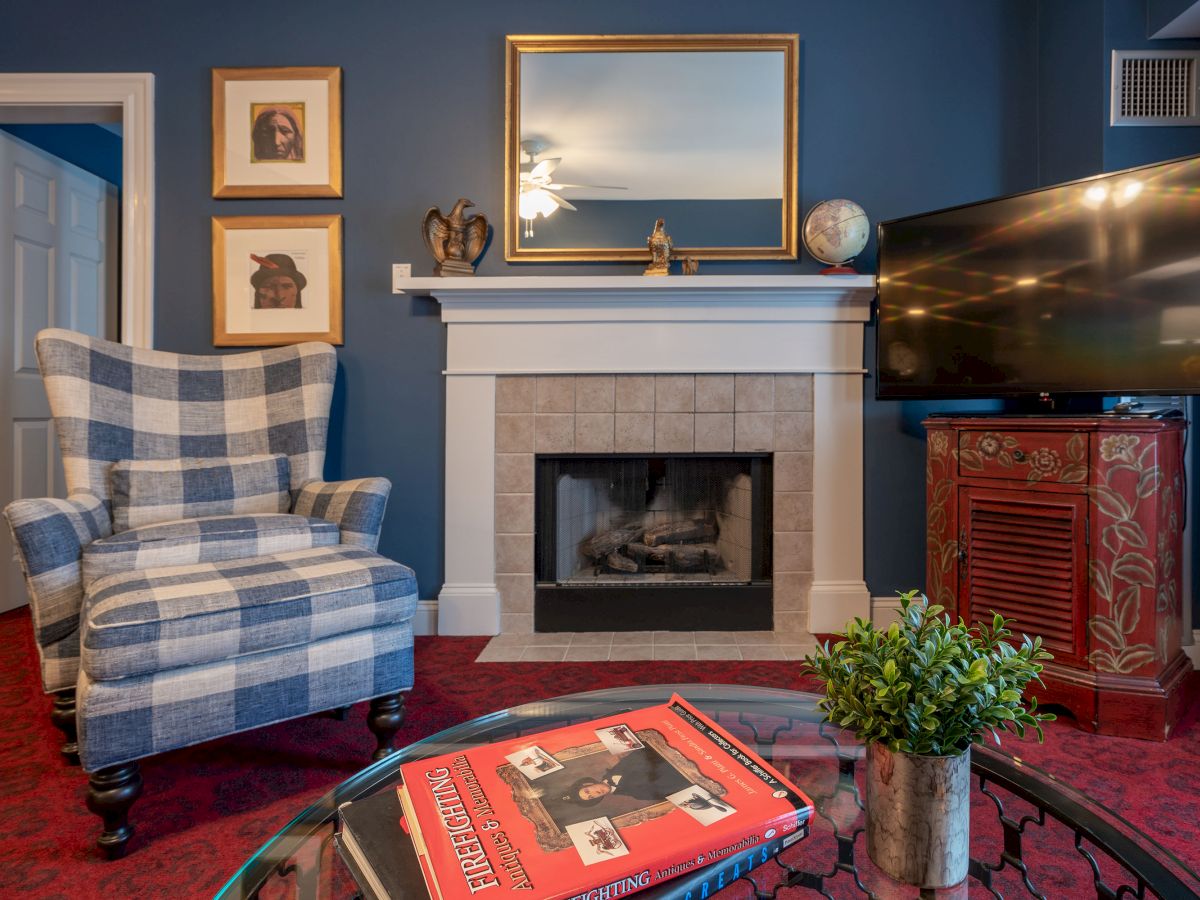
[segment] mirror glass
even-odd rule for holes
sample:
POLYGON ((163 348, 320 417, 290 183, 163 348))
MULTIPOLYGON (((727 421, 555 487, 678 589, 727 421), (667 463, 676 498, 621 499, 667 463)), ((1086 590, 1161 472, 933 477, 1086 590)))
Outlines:
POLYGON ((679 255, 733 258, 795 258, 795 36, 729 36, 688 38, 510 39, 509 151, 506 250, 509 259, 646 259, 646 239, 661 216, 679 255))

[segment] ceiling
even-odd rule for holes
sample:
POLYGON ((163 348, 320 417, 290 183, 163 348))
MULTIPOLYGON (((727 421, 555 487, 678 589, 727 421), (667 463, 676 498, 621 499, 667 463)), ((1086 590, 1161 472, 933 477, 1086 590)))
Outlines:
POLYGON ((700 52, 526 53, 521 58, 521 138, 540 138, 547 146, 539 158, 563 157, 554 179, 561 182, 625 186, 627 190, 566 189, 563 196, 579 199, 756 199, 783 197, 784 69, 782 52, 750 52, 700 52))

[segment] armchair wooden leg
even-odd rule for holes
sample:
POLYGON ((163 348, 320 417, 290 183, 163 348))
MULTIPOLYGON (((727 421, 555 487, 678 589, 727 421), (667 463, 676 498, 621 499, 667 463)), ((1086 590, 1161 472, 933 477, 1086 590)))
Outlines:
POLYGON ((89 776, 89 788, 86 800, 89 809, 101 817, 104 823, 104 830, 97 842, 98 847, 103 850, 109 859, 117 859, 125 854, 127 843, 134 830, 128 821, 129 810, 142 792, 143 782, 137 762, 131 762, 98 770, 89 776))
POLYGON ((71 765, 80 765, 78 750, 76 716, 76 695, 75 688, 55 693, 51 715, 51 723, 64 734, 64 742, 61 748, 61 752, 66 762, 71 765))
POLYGON ((403 723, 405 714, 405 694, 398 693, 371 699, 367 720, 368 726, 377 738, 378 747, 373 756, 373 760, 380 760, 393 752, 392 742, 395 735, 403 723))

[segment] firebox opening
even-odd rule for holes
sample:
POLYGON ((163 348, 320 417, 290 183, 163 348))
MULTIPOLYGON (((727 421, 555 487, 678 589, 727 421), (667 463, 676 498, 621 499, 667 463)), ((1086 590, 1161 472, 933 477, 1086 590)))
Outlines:
POLYGON ((695 455, 607 456, 603 457, 549 456, 537 458, 535 497, 535 629, 541 631, 574 630, 730 630, 771 628, 770 537, 771 457, 762 453, 719 456, 695 455))

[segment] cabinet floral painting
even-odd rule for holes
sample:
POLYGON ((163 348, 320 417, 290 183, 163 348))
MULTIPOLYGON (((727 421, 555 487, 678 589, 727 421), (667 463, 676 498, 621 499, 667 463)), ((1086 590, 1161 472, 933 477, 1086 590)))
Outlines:
POLYGON ((963 609, 959 602, 960 562, 967 551, 956 507, 956 487, 960 478, 988 478, 1067 485, 1086 492, 1089 499, 1089 559, 1088 660, 1097 671, 1126 675, 1165 664, 1179 640, 1179 599, 1178 576, 1183 488, 1179 465, 1164 466, 1158 455, 1180 446, 1177 440, 1160 441, 1148 434, 1102 432, 1094 436, 1089 460, 1089 436, 1079 433, 1041 434, 1031 445, 1027 434, 997 431, 959 432, 954 446, 955 433, 948 429, 929 430, 926 472, 927 500, 927 595, 949 609, 963 609), (1150 592, 1152 607, 1143 592, 1150 592))

